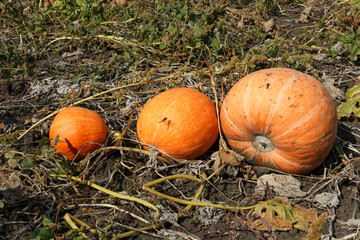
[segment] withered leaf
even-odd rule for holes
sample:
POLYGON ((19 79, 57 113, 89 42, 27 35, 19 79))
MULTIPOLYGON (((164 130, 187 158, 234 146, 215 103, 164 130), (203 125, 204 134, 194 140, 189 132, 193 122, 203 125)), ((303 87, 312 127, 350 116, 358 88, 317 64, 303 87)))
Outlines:
POLYGON ((221 160, 222 164, 229 164, 233 166, 239 166, 243 160, 244 158, 244 157, 232 150, 228 148, 227 147, 225 142, 223 139, 223 143, 222 141, 219 148, 219 156, 221 160))
POLYGON ((285 231, 295 228, 303 231, 307 231, 310 225, 317 217, 317 211, 315 210, 307 209, 300 206, 291 207, 290 203, 284 201, 277 198, 266 201, 261 201, 257 206, 251 213, 252 216, 259 216, 259 218, 249 224, 252 228, 259 230, 270 231, 276 230, 285 231))
POLYGON ((315 220, 313 221, 308 230, 308 232, 307 236, 303 237, 299 238, 301 239, 306 240, 317 240, 321 239, 322 232, 323 226, 328 216, 329 215, 325 212, 324 212, 315 220))

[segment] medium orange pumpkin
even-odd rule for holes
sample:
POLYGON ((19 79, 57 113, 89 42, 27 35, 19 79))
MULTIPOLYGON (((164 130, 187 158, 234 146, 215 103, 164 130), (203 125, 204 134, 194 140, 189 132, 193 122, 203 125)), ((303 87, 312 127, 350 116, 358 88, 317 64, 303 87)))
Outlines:
POLYGON ((107 127, 105 122, 101 116, 95 112, 86 108, 76 107, 69 107, 62 110, 57 114, 52 123, 50 129, 49 136, 51 140, 51 145, 53 145, 53 140, 59 133, 59 141, 55 147, 58 153, 65 155, 68 160, 73 160, 76 155, 76 160, 80 160, 86 157, 87 154, 93 152, 101 147, 105 140, 107 135, 107 127))
POLYGON ((204 153, 213 145, 217 138, 218 134, 218 129, 216 111, 215 107, 211 100, 204 94, 194 89, 188 88, 175 88, 161 93, 156 96, 146 103, 138 118, 137 125, 137 134, 140 142, 146 150, 153 150, 176 159, 193 159, 198 157, 204 153))
POLYGON ((227 94, 221 107, 220 118, 222 130, 231 148, 245 156, 248 162, 257 165, 269 167, 291 173, 303 174, 308 173, 320 165, 329 153, 334 143, 337 132, 337 118, 335 103, 325 88, 317 79, 298 71, 286 68, 271 68, 254 72, 246 76, 236 83, 227 94))

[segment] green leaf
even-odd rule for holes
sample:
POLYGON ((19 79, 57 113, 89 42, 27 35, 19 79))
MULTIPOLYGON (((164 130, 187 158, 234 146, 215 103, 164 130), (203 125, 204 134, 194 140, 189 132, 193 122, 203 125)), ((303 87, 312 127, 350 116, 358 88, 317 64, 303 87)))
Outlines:
POLYGON ((73 82, 77 83, 82 76, 84 74, 80 73, 73 79, 73 82))
POLYGON ((155 6, 155 10, 157 11, 161 11, 163 7, 164 6, 160 3, 157 3, 155 6))
POLYGON ((15 152, 9 151, 11 152, 6 152, 4 153, 4 157, 7 159, 11 159, 15 156, 15 152))
POLYGON ((21 164, 23 169, 30 168, 32 168, 34 165, 34 161, 33 159, 29 157, 25 157, 22 162, 21 164))
POLYGON ((68 169, 68 166, 65 165, 68 165, 67 160, 65 160, 63 161, 55 164, 55 167, 53 171, 56 174, 66 174, 65 168, 66 169, 68 169))
POLYGON ((32 240, 47 240, 54 239, 54 232, 52 229, 54 225, 53 221, 48 217, 47 216, 43 216, 42 223, 43 227, 37 228, 34 232, 35 238, 32 238, 32 240))
POLYGON ((345 97, 346 97, 346 102, 343 103, 338 106, 337 111, 337 116, 339 120, 342 117, 348 117, 352 115, 355 115, 356 117, 360 117, 360 85, 357 85, 352 88, 348 90, 345 97))
POLYGON ((360 85, 357 85, 353 87, 347 91, 346 96, 345 94, 346 99, 354 98, 356 95, 360 95, 360 85))
POLYGON ((358 117, 360 117, 360 109, 358 105, 358 104, 360 100, 360 95, 359 97, 351 99, 346 102, 343 103, 338 106, 338 111, 337 115, 339 120, 342 117, 348 117, 352 114, 358 117))
POLYGON ((43 216, 42 224, 45 226, 50 226, 50 227, 54 225, 53 221, 51 220, 52 219, 46 216, 43 216))
POLYGON ((161 50, 165 50, 167 48, 167 44, 163 43, 160 43, 159 48, 161 50))
POLYGON ((84 11, 88 9, 89 7, 89 6, 87 2, 88 1, 82 0, 76 0, 76 2, 79 6, 81 9, 82 10, 84 11))
POLYGON ((194 36, 196 39, 200 39, 202 35, 202 31, 201 26, 197 23, 196 22, 193 29, 194 31, 194 36))
POLYGON ((220 49, 222 47, 220 38, 220 34, 218 33, 216 33, 215 37, 212 42, 212 46, 215 53, 217 53, 220 49))
POLYGON ((131 56, 129 52, 124 52, 124 60, 127 61, 127 62, 131 60, 131 56))
POLYGON ((59 141, 59 134, 57 134, 53 140, 52 145, 53 146, 55 147, 58 143, 59 141))
POLYGON ((46 157, 48 158, 51 157, 55 156, 56 152, 56 149, 53 147, 45 145, 44 144, 41 148, 41 154, 46 157))
POLYGON ((350 0, 351 5, 355 8, 358 9, 360 9, 360 0, 350 0))
POLYGON ((43 227, 36 229, 34 232, 34 233, 36 237, 36 238, 33 239, 45 240, 49 240, 54 238, 54 232, 48 227, 43 227))
MULTIPOLYGON (((81 236, 79 236, 80 231, 78 230, 80 229, 72 229, 68 231, 65 236, 70 239, 77 240, 83 240, 85 239, 81 236)), ((71 228, 70 225, 69 228, 71 228)))

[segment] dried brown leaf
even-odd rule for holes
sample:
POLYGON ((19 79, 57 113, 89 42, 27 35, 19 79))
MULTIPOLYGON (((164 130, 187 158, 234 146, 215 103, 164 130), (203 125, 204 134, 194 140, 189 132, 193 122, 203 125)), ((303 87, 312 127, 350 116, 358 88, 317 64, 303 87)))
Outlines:
POLYGON ((312 8, 313 8, 315 1, 313 0, 308 0, 307 2, 307 6, 305 8, 302 12, 300 16, 300 22, 301 22, 305 23, 309 21, 308 18, 310 16, 312 8))
POLYGON ((317 217, 317 211, 314 209, 307 209, 298 205, 294 207, 294 211, 295 215, 298 220, 294 226, 294 228, 307 232, 311 224, 317 217))
POLYGON ((328 216, 329 215, 325 212, 324 212, 310 225, 307 236, 306 236, 300 239, 307 240, 317 240, 321 239, 322 231, 323 226, 328 216))
POLYGON ((299 18, 300 22, 301 22, 305 23, 309 21, 308 18, 311 12, 312 8, 311 4, 310 6, 307 6, 303 11, 300 16, 300 20, 299 18))
POLYGON ((264 29, 266 33, 268 33, 272 31, 275 26, 275 19, 272 19, 268 20, 268 21, 264 23, 264 29))
POLYGON ((240 166, 242 161, 244 158, 244 157, 230 149, 225 150, 224 148, 220 147, 219 150, 219 156, 221 160, 222 164, 229 164, 233 166, 240 166))
POLYGON ((114 7, 122 8, 127 4, 127 0, 112 0, 114 1, 110 2, 110 5, 114 7))

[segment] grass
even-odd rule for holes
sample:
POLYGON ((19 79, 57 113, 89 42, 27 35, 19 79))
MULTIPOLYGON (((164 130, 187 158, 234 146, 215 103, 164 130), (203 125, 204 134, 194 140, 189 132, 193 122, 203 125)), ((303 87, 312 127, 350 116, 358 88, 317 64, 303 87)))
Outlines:
MULTIPOLYGON (((2 63, 1 73, 2 79, 10 79, 14 75, 23 79, 33 76, 40 67, 37 62, 45 61, 47 66, 56 73, 63 72, 63 67, 53 64, 55 58, 66 52, 79 51, 80 56, 92 52, 95 56, 87 61, 70 62, 66 72, 71 72, 73 81, 77 81, 81 76, 86 75, 105 81, 137 67, 141 60, 146 59, 155 64, 166 60, 166 64, 180 64, 185 63, 199 67, 205 61, 211 64, 227 61, 235 57, 243 61, 251 60, 253 55, 261 55, 264 61, 245 62, 250 72, 267 59, 267 64, 273 66, 290 65, 296 69, 308 70, 309 60, 296 56, 308 52, 313 45, 328 49, 336 41, 345 41, 352 60, 359 56, 357 38, 357 10, 349 5, 334 16, 324 15, 317 27, 303 26, 304 30, 315 32, 321 30, 320 39, 306 39, 308 35, 298 36, 294 42, 282 37, 289 33, 283 32, 272 41, 264 30, 263 24, 267 18, 280 15, 279 2, 266 0, 246 5, 246 1, 240 3, 244 8, 236 9, 230 1, 184 1, 146 1, 132 1, 123 7, 109 7, 109 2, 104 0, 93 1, 79 0, 58 0, 51 8, 47 4, 36 2, 26 2, 19 4, 19 9, 8 2, 2 10, 3 18, 1 22, 2 29, 11 29, 11 38, 2 40, 2 46, 0 58, 2 63), (324 27, 330 22, 340 23, 346 35, 338 36, 324 27), (276 56, 288 56, 294 59, 287 62, 275 60, 276 56), (341 20, 336 18, 345 14, 351 16, 341 20), (293 49, 292 45, 303 46, 303 49, 293 49), (323 39, 330 38, 328 42, 323 39), (79 67, 79 63, 84 67, 79 67)), ((290 1, 284 4, 294 4, 290 1)))

